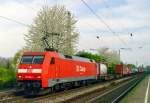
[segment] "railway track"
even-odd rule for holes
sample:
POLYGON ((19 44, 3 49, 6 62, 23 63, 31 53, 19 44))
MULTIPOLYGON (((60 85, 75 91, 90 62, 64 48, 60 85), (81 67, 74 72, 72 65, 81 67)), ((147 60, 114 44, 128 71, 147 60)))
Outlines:
MULTIPOLYGON (((8 98, 3 98, 5 99, 0 100, 0 103, 21 103, 19 102, 24 103, 52 103, 71 103, 73 99, 73 101, 77 101, 78 101, 81 96, 83 97, 87 95, 87 94, 91 94, 91 92, 93 96, 96 91, 102 92, 106 92, 107 88, 114 86, 115 86, 121 83, 121 84, 126 81, 132 80, 132 79, 136 77, 127 77, 129 78, 125 78, 111 81, 102 83, 95 84, 87 86, 76 88, 68 90, 55 93, 52 93, 48 95, 37 97, 31 98, 27 98, 22 95, 23 96, 16 96, 8 98)), ((90 99, 89 97, 87 100, 90 99)), ((80 102, 83 103, 85 102, 80 102)), ((81 99, 83 99, 82 97, 81 99)), ((77 103, 79 102, 75 102, 77 103)))
POLYGON ((2 91, 0 93, 0 101, 4 99, 4 98, 8 98, 12 96, 14 96, 15 89, 14 91, 14 89, 10 89, 12 90, 2 91))
POLYGON ((113 86, 106 89, 102 91, 94 91, 90 93, 82 95, 82 96, 66 101, 65 103, 118 103, 125 95, 126 94, 140 82, 140 81, 146 76, 142 75, 137 77, 122 83, 119 83, 119 85, 113 85, 113 86))
MULTIPOLYGON (((16 101, 21 101, 23 103, 22 101, 24 100, 24 97, 20 96, 10 96, 12 97, 3 98, 1 101, 0 99, 0 103, 16 103, 16 101)), ((25 102, 24 101, 24 103, 25 103, 25 102)))
POLYGON ((56 93, 49 95, 33 99, 32 102, 35 103, 61 103, 63 102, 68 103, 70 102, 67 102, 73 98, 77 98, 75 97, 81 96, 85 94, 90 93, 93 91, 102 90, 106 88, 112 84, 113 83, 115 84, 120 83, 124 81, 126 81, 132 78, 131 77, 122 79, 116 80, 114 80, 110 82, 111 81, 103 83, 95 84, 88 86, 86 86, 82 87, 69 90, 57 93, 56 93))
POLYGON ((22 91, 16 92, 16 90, 15 89, 11 89, 6 91, 1 91, 0 94, 0 103, 6 103, 8 101, 12 101, 13 99, 16 100, 14 99, 19 97, 17 95, 21 96, 20 93, 21 95, 22 91))
POLYGON ((8 90, 0 91, 0 96, 7 94, 9 94, 15 92, 15 89, 10 89, 8 90))

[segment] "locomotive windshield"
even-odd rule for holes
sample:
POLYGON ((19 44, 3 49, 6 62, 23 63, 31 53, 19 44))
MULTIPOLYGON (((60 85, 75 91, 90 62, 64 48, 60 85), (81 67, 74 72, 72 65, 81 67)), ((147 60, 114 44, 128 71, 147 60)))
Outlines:
POLYGON ((44 60, 44 56, 23 56, 21 60, 21 64, 42 64, 44 60))
POLYGON ((33 62, 31 63, 36 64, 42 64, 44 59, 44 56, 34 56, 33 58, 33 62))

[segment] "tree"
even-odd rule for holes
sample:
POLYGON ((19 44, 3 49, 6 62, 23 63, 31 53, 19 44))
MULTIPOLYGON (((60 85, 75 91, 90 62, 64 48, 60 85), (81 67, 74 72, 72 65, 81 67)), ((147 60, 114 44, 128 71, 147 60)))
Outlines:
POLYGON ((87 59, 95 60, 97 62, 105 62, 105 60, 106 62, 105 57, 97 55, 98 54, 92 54, 88 52, 82 51, 79 52, 75 55, 82 57, 89 58, 87 59))
POLYGON ((99 55, 101 55, 107 59, 105 60, 109 63, 107 64, 113 64, 111 63, 116 64, 121 63, 119 55, 117 52, 117 51, 114 50, 110 51, 109 48, 103 47, 105 48, 100 48, 98 49, 99 55))
POLYGON ((150 73, 150 65, 149 65, 145 67, 146 72, 150 73))
POLYGON ((136 68, 137 67, 133 64, 127 64, 128 67, 132 69, 136 68))
POLYGON ((11 66, 15 71, 20 62, 22 54, 23 54, 24 49, 20 49, 22 50, 17 51, 14 57, 13 58, 13 59, 11 63, 11 66))
POLYGON ((11 69, 11 64, 12 58, 6 58, 0 57, 0 67, 9 69, 10 67, 11 69))
POLYGON ((48 39, 48 43, 49 43, 51 47, 53 47, 59 51, 65 54, 71 55, 71 54, 75 53, 76 49, 76 44, 78 40, 78 34, 76 30, 75 32, 75 23, 77 22, 74 18, 72 14, 63 6, 54 6, 50 8, 51 7, 44 6, 38 14, 34 21, 34 22, 29 29, 29 33, 27 34, 25 39, 27 43, 26 45, 26 49, 32 51, 43 51, 46 46, 44 44, 42 40, 43 35, 47 35, 48 39))

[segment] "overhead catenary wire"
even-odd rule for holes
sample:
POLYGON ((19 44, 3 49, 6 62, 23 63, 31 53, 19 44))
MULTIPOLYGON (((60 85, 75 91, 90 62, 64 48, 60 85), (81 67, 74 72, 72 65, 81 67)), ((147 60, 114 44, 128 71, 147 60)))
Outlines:
MULTIPOLYGON (((108 10, 110 8, 106 1, 107 0, 103 0, 103 3, 108 10)), ((125 28, 123 23, 121 22, 120 21, 120 26, 122 26, 122 28, 125 28)), ((131 33, 127 32, 125 33, 130 34, 131 33)), ((118 32, 120 33, 124 33, 125 32, 118 32)), ((116 31, 115 33, 117 33, 116 31)))
MULTIPOLYGON (((132 32, 129 32, 125 31, 127 32, 124 31, 122 32, 114 32, 117 33, 123 33, 127 35, 129 35, 130 39, 131 38, 133 42, 133 43, 137 43, 133 40, 135 39, 132 39, 133 37, 131 36, 133 36, 132 32)), ((103 3, 108 10, 110 8, 106 1, 107 0, 103 0, 103 3)), ((122 29, 126 29, 123 22, 120 22, 120 27, 122 27, 122 29)), ((131 44, 131 43, 130 42, 130 44, 131 44)))
MULTIPOLYGON (((13 22, 17 24, 19 24, 23 26, 30 27, 32 26, 33 27, 35 26, 27 24, 26 24, 17 20, 7 17, 0 15, 0 18, 13 22)), ((45 9, 48 9, 48 5, 43 6, 47 8, 45 9)), ((60 19, 63 17, 61 16, 57 17, 60 19)), ((46 3, 48 2, 45 0, 45 4, 46 3)), ((59 23, 62 23, 59 21, 58 19, 59 23)), ((41 31, 44 32, 46 31, 41 31)))
MULTIPOLYGON (((128 31, 124 32, 125 31, 121 32, 118 33, 122 33, 127 34, 132 37, 133 36, 132 33, 134 32, 126 32, 128 31)), ((106 0, 103 0, 103 2, 106 8, 110 8, 107 3, 106 0)), ((122 29, 126 29, 123 22, 120 22, 120 27, 121 25, 122 29)), ((119 32, 114 32, 117 33, 119 32)))
MULTIPOLYGON (((7 17, 1 16, 0 17, 0 18, 13 22, 17 23, 18 24, 22 25, 26 27, 31 27, 30 25, 26 24, 21 22, 7 17)), ((47 40, 46 40, 42 38, 42 39, 46 41, 47 44, 47 40)), ((51 34, 48 32, 45 34, 51 34)), ((43 31, 41 32, 45 33, 45 31, 43 31)), ((32 28, 33 27, 35 26, 32 26, 32 28)), ((49 44, 48 46, 50 47, 49 44)), ((48 35, 44 35, 46 36, 48 35)))
POLYGON ((3 16, 0 15, 0 18, 10 21, 14 22, 21 25, 28 27, 30 27, 30 25, 28 24, 26 24, 17 20, 3 16))
MULTIPOLYGON (((26 24, 17 20, 3 16, 0 15, 0 18, 13 22, 17 24, 19 24, 26 27, 30 27, 33 26, 31 27, 36 28, 32 25, 26 24)), ((41 31, 44 32, 46 31, 41 31)))
POLYGON ((114 32, 111 28, 100 16, 96 14, 94 10, 83 0, 81 0, 84 5, 94 14, 92 15, 95 15, 100 22, 103 23, 112 34, 118 37, 118 38, 124 45, 128 46, 126 42, 120 38, 120 36, 114 32))
MULTIPOLYGON (((89 23, 84 21, 86 24, 87 25, 90 27, 88 28, 97 33, 96 35, 101 35, 103 33, 99 32, 98 28, 94 27, 95 26, 89 23)), ((56 0, 56 4, 60 4, 58 3, 62 2, 60 3, 64 4, 63 0, 56 0)))

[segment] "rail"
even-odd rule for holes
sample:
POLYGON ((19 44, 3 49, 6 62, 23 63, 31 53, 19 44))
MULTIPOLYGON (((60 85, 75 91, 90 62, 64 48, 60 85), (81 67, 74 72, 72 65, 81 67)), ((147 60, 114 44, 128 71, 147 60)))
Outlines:
MULTIPOLYGON (((94 84, 87 86, 76 88, 68 90, 55 93, 52 93, 47 95, 34 98, 26 98, 25 96, 21 95, 22 96, 17 96, 6 98, 1 99, 0 102, 1 103, 21 103, 19 102, 26 103, 31 103, 29 102, 36 103, 46 102, 49 103, 63 103, 61 102, 65 103, 69 103, 68 102, 70 103, 70 101, 75 99, 79 97, 81 97, 85 95, 94 93, 96 91, 101 91, 105 93, 106 92, 108 92, 104 90, 106 89, 107 91, 107 88, 111 87, 112 89, 111 85, 114 85, 114 87, 117 87, 118 85, 126 83, 128 81, 130 81, 134 79, 135 81, 136 76, 131 76, 133 77, 129 77, 116 80, 109 81, 101 83, 94 84)), ((115 99, 114 97, 113 99, 115 99)), ((103 103, 105 103, 104 101, 103 103)))
POLYGON ((102 94, 95 97, 87 101, 86 103, 118 103, 131 89, 132 91, 132 87, 133 88, 146 76, 144 75, 141 76, 126 82, 118 86, 116 86, 113 88, 107 91, 102 94))

